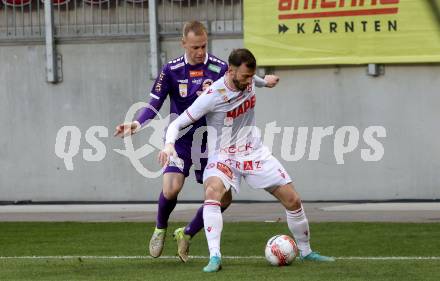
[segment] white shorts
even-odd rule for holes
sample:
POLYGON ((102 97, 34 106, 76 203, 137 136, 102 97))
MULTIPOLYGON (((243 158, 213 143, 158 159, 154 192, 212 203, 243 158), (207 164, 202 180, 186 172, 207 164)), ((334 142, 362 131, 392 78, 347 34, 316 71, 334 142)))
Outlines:
POLYGON ((226 189, 229 190, 232 186, 238 194, 242 177, 253 189, 265 189, 271 192, 272 188, 287 184, 292 182, 291 178, 282 165, 274 156, 270 155, 261 160, 246 160, 246 158, 235 159, 233 158, 226 159, 217 155, 213 155, 208 158, 208 163, 204 171, 203 177, 203 181, 210 177, 215 176, 221 178, 226 189))

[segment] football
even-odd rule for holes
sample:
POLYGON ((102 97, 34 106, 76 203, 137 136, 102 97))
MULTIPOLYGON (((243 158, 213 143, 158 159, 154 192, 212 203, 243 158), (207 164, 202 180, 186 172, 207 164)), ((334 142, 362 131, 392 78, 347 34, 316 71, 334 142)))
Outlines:
POLYGON ((270 238, 266 244, 265 253, 266 260, 271 264, 277 266, 282 266, 291 264, 298 254, 298 249, 294 239, 287 235, 277 235, 270 238))

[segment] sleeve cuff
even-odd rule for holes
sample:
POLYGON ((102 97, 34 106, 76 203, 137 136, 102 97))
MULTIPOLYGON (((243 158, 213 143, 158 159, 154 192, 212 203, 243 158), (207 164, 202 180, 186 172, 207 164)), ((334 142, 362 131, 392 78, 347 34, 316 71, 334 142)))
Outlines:
POLYGON ((141 125, 139 121, 135 120, 134 123, 136 124, 136 128, 134 129, 134 133, 136 133, 141 129, 141 125))

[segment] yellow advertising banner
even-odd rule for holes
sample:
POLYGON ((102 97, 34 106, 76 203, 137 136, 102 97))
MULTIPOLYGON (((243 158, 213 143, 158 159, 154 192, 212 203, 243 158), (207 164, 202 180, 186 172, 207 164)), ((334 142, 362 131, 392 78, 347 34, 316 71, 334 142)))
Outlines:
POLYGON ((308 65, 341 64, 393 63, 440 62, 440 14, 438 0, 244 0, 244 38, 245 46, 255 54, 259 65, 308 65))

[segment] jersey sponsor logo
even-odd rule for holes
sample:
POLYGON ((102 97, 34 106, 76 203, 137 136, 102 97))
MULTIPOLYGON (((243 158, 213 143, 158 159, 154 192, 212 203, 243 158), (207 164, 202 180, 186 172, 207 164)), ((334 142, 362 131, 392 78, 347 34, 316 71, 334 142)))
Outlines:
POLYGON ((243 164, 243 168, 246 172, 248 170, 252 170, 254 169, 253 166, 253 162, 251 161, 244 161, 243 164))
POLYGON ((192 79, 191 82, 192 84, 201 85, 203 80, 202 78, 198 78, 196 79, 192 79))
POLYGON ((220 67, 213 64, 209 64, 208 67, 209 70, 214 71, 212 72, 220 73, 221 69, 220 67))
POLYGON ((183 83, 187 84, 188 83, 188 79, 183 79, 185 80, 177 80, 178 83, 183 83))
POLYGON ((233 173, 231 169, 226 165, 220 162, 217 162, 217 169, 220 171, 232 180, 233 176, 233 173))
POLYGON ((179 63, 175 65, 170 66, 170 69, 173 70, 174 70, 183 66, 184 66, 184 62, 180 62, 182 63, 179 63))
POLYGON ((154 89, 156 93, 160 93, 161 91, 162 83, 165 76, 165 73, 162 71, 159 76, 157 80, 155 81, 157 81, 155 86, 154 89))
POLYGON ((179 84, 179 93, 181 97, 186 97, 187 95, 187 84, 179 84))
POLYGON ((220 151, 227 154, 234 154, 238 153, 249 152, 253 151, 253 148, 250 141, 244 145, 236 146, 237 145, 232 145, 228 147, 226 147, 220 148, 220 151))
POLYGON ((281 177, 285 179, 286 179, 286 177, 285 172, 280 169, 278 169, 278 173, 279 172, 281 177))
POLYGON ((204 75, 204 74, 203 70, 193 70, 189 72, 191 78, 198 77, 203 77, 204 75))
POLYGON ((227 163, 229 166, 234 167, 239 170, 241 169, 241 162, 231 159, 227 159, 226 158, 225 163, 227 163))
POLYGON ((258 170, 262 169, 262 165, 261 161, 245 161, 241 162, 233 159, 226 159, 225 162, 226 163, 231 167, 234 167, 239 170, 247 171, 258 170))
POLYGON ((211 169, 215 167, 216 166, 215 163, 211 163, 207 165, 206 168, 207 169, 211 169))
POLYGON ((227 112, 227 117, 231 117, 235 119, 236 118, 245 113, 250 109, 254 108, 256 103, 256 96, 254 95, 248 99, 241 104, 236 108, 232 110, 227 112))
POLYGON ((254 164, 255 169, 261 169, 262 168, 262 164, 261 161, 254 161, 255 165, 254 164))

